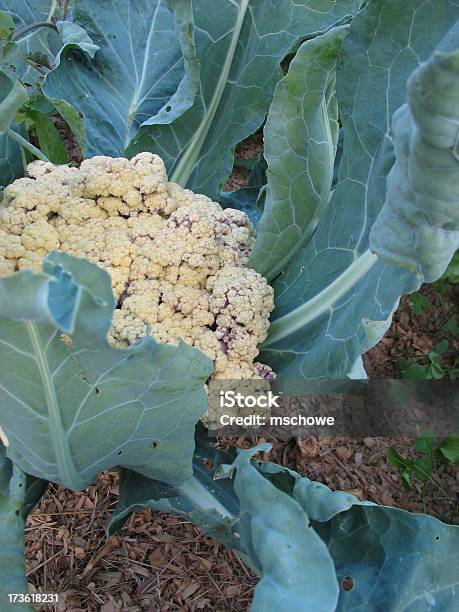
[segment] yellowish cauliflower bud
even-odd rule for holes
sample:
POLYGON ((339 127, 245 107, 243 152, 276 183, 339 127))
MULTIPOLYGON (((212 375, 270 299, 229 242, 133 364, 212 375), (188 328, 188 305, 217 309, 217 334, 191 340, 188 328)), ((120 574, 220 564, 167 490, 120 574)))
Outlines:
POLYGON ((102 156, 98 156, 85 160, 81 165, 80 171, 84 186, 83 192, 86 197, 95 198, 102 196, 101 206, 113 212, 113 206, 118 206, 118 211, 122 214, 128 214, 132 211, 150 210, 145 197, 152 194, 166 202, 166 185, 167 177, 163 161, 156 155, 148 153, 141 153, 131 160, 102 156), (111 200, 106 200, 110 195, 121 199, 116 203, 111 200))
POLYGON ((22 245, 26 250, 31 251, 43 250, 47 252, 59 249, 60 245, 59 237, 58 233, 54 227, 44 219, 41 219, 25 227, 22 233, 22 245))
POLYGON ((83 221, 86 221, 92 219, 103 219, 107 218, 107 212, 100 208, 93 200, 85 198, 72 198, 62 204, 59 208, 59 218, 64 220, 69 224, 79 224, 83 221))
POLYGON ((130 234, 132 239, 142 238, 146 237, 153 238, 160 232, 165 222, 165 221, 159 214, 151 213, 140 213, 138 216, 127 219, 127 224, 130 230, 130 234))
POLYGON ((210 199, 168 181, 163 161, 156 154, 142 153, 130 160, 98 156, 84 161, 79 169, 37 161, 28 166, 28 177, 16 181, 7 187, 0 211, 0 275, 10 274, 22 268, 41 270, 44 257, 52 250, 61 250, 77 257, 84 257, 106 270, 110 275, 117 304, 109 337, 113 345, 127 347, 149 332, 159 341, 177 343, 181 340, 202 350, 214 363, 214 379, 271 379, 275 376, 268 367, 253 361, 258 354, 258 345, 265 339, 273 306, 273 291, 265 279, 245 266, 255 240, 255 231, 247 216, 241 211, 225 209, 210 199))
POLYGON ((25 248, 21 243, 21 239, 19 236, 10 234, 0 229, 0 275, 6 275, 14 273, 16 265, 16 260, 25 254, 25 248))
POLYGON ((14 260, 22 256, 25 252, 25 248, 22 246, 20 237, 15 235, 11 235, 4 231, 0 229, 0 257, 9 259, 14 260))
POLYGON ((269 317, 274 307, 274 290, 260 274, 251 269, 232 266, 224 266, 213 278, 209 279, 208 287, 211 291, 210 304, 211 311, 217 315, 217 324, 227 326, 234 322, 243 327, 256 336, 257 344, 265 341, 269 325, 269 317))
POLYGON ((12 206, 3 205, 0 209, 0 227, 7 233, 19 236, 21 235, 26 225, 34 221, 45 218, 36 211, 38 210, 30 211, 12 206))
POLYGON ((125 291, 128 286, 129 282, 129 267, 116 267, 108 265, 105 263, 98 264, 109 273, 111 277, 112 283, 112 287, 115 298, 119 300, 125 291))
POLYGON ((35 251, 26 251, 23 257, 19 258, 17 261, 17 268, 20 270, 25 268, 30 269, 35 272, 40 272, 42 269, 43 260, 48 253, 43 249, 39 249, 35 251))
POLYGON ((219 204, 210 201, 180 207, 173 212, 156 238, 155 245, 151 254, 151 260, 164 268, 164 278, 173 283, 191 284, 203 288, 208 277, 216 274, 221 266, 229 263, 241 265, 247 260, 247 256, 253 246, 255 232, 246 215, 229 209, 223 210, 219 204))
POLYGON ((237 380, 261 378, 250 361, 242 361, 235 359, 228 359, 224 368, 216 371, 213 377, 216 380, 237 380))
POLYGON ((14 273, 15 272, 17 267, 16 260, 7 259, 3 257, 0 256, 0 276, 10 275, 14 273))
POLYGON ((170 181, 167 185, 167 202, 163 212, 168 215, 170 214, 179 208, 184 206, 201 205, 205 206, 213 202, 212 200, 203 194, 196 194, 191 190, 183 188, 178 184, 170 181))

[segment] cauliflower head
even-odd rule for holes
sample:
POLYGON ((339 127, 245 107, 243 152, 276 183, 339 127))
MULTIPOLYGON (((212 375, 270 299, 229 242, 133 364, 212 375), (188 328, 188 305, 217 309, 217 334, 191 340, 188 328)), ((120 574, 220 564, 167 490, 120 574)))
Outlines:
POLYGON ((245 266, 255 241, 255 231, 246 214, 237 210, 225 209, 205 196, 194 193, 168 180, 162 158, 150 153, 141 153, 130 160, 100 156, 86 159, 78 169, 35 160, 28 167, 28 176, 17 180, 7 187, 0 211, 0 275, 11 274, 23 268, 41 271, 43 258, 51 251, 58 250, 87 259, 105 269, 110 275, 117 303, 109 338, 114 346, 127 347, 149 331, 160 342, 177 343, 180 339, 196 347, 214 361, 213 379, 274 379, 274 374, 269 367, 257 362, 258 346, 266 338, 273 305, 273 290, 261 275, 245 266))

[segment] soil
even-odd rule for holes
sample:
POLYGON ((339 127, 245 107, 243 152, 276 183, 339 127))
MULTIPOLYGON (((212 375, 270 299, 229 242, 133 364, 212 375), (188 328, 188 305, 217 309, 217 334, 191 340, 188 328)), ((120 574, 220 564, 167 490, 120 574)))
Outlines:
MULTIPOLYGON (((79 493, 72 493, 52 485, 28 520, 26 535, 26 549, 30 589, 60 594, 60 603, 55 609, 69 611, 182 611, 211 610, 216 612, 245 611, 249 608, 256 578, 234 553, 209 538, 187 521, 179 517, 146 511, 134 514, 120 533, 107 539, 105 529, 118 497, 117 479, 114 473, 102 473, 94 485, 79 493)), ((382 504, 430 514, 447 522, 458 523, 459 475, 455 467, 446 463, 439 463, 431 479, 424 483, 413 481, 412 491, 404 491, 398 470, 388 463, 386 456, 387 449, 394 446, 405 457, 415 457, 414 439, 364 438, 308 438, 275 441, 271 453, 262 458, 273 460, 330 486, 382 504)), ((458 354, 458 332, 447 322, 457 316, 458 286, 443 282, 435 285, 424 285, 419 292, 424 298, 424 308, 418 314, 412 295, 402 299, 391 326, 380 343, 363 357, 370 378, 399 378, 402 374, 399 362, 427 364, 429 353, 443 340, 448 340, 448 348, 442 355, 442 364, 447 376, 458 354)), ((246 183, 250 170, 237 164, 241 160, 256 159, 262 146, 262 138, 259 133, 237 147, 235 169, 225 186, 226 190, 238 189, 246 183)), ((81 157, 65 124, 56 119, 56 125, 67 139, 73 161, 78 162, 81 157)), ((220 446, 252 447, 256 439, 219 439, 220 446)))

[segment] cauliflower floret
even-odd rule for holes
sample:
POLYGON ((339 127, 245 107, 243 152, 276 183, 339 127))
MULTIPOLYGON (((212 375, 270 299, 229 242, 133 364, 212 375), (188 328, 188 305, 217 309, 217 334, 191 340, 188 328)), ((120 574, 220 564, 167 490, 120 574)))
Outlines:
MULTIPOLYGON (((100 155, 82 162, 80 170, 84 185, 83 192, 86 197, 93 198, 114 196, 124 201, 125 205, 121 202, 118 207, 122 209, 122 214, 128 214, 132 211, 149 210, 148 204, 143 196, 153 195, 166 202, 166 185, 167 177, 163 161, 156 155, 148 153, 142 153, 130 160, 122 158, 113 158, 100 155)), ((113 202, 102 200, 101 207, 109 206, 113 207, 113 202)))
POLYGON ((151 256, 151 260, 164 268, 164 278, 173 283, 192 284, 197 287, 203 287, 208 277, 216 274, 222 265, 231 263, 240 265, 247 260, 247 256, 253 246, 254 232, 252 225, 244 213, 233 215, 239 211, 224 210, 216 203, 210 201, 205 204, 182 206, 173 212, 158 235, 151 256))
POLYGON ((9 234, 20 236, 22 233, 26 225, 33 222, 47 217, 43 215, 36 209, 31 211, 12 205, 3 205, 0 209, 0 228, 9 234))
POLYGON ((10 234, 0 229, 0 256, 11 260, 15 260, 20 257, 25 253, 25 249, 21 242, 21 238, 18 236, 10 234))
POLYGON ((46 162, 38 161, 28 165, 29 177, 36 175, 36 179, 30 178, 24 178, 16 180, 5 189, 5 203, 8 204, 14 200, 14 209, 37 210, 43 218, 50 213, 56 213, 64 202, 73 200, 76 196, 81 195, 81 181, 77 169, 60 166, 54 166, 46 162))
POLYGON ((235 324, 242 326, 249 332, 255 336, 256 344, 263 342, 266 338, 269 325, 269 317, 274 307, 274 291, 265 278, 251 269, 232 266, 225 266, 213 277, 208 280, 207 287, 211 292, 210 301, 210 309, 216 316, 217 325, 222 328, 233 328, 235 324))
POLYGON ((17 259, 21 258, 25 253, 25 248, 21 243, 21 239, 19 236, 10 234, 0 229, 0 275, 8 275, 14 273, 17 263, 17 259))
POLYGON ((108 265, 104 262, 100 262, 99 264, 101 268, 105 269, 109 274, 111 278, 113 292, 116 299, 119 300, 126 290, 129 284, 129 267, 117 267, 108 265))
POLYGON ((34 251, 26 251, 23 257, 19 258, 17 262, 17 266, 19 270, 26 268, 30 269, 35 272, 39 272, 42 270, 43 260, 46 256, 49 253, 43 249, 39 249, 34 251))
POLYGON ((56 221, 55 226, 61 241, 61 250, 77 257, 86 257, 95 264, 104 259, 106 241, 104 224, 97 220, 90 220, 81 224, 69 224, 60 218, 56 221))
POLYGON ((183 188, 178 184, 170 181, 167 185, 167 201, 163 211, 167 216, 179 208, 184 206, 201 205, 206 206, 214 202, 209 198, 202 194, 196 194, 191 190, 183 188))
POLYGON ((272 380, 275 376, 269 367, 254 361, 258 354, 258 346, 266 337, 273 304, 273 290, 261 275, 245 267, 255 240, 255 230, 244 212, 223 208, 208 198, 167 181, 164 163, 156 154, 142 153, 130 160, 98 156, 84 161, 79 169, 38 161, 29 165, 27 178, 19 179, 7 187, 0 211, 0 275, 10 274, 23 268, 41 271, 44 257, 52 250, 61 250, 88 259, 109 272, 117 304, 109 336, 112 345, 127 347, 149 332, 156 340, 176 344, 181 340, 203 351, 214 363, 213 380, 272 380))
POLYGON ((55 228, 45 220, 38 220, 24 228, 21 239, 23 247, 29 251, 43 250, 46 252, 59 249, 60 245, 59 236, 55 228))
POLYGON ((114 346, 118 347, 127 348, 139 338, 145 335, 147 327, 144 321, 135 316, 129 315, 119 309, 114 311, 112 326, 108 335, 109 342, 114 346))
POLYGON ((107 212, 100 208, 93 200, 86 198, 73 198, 61 205, 59 209, 59 218, 64 219, 69 224, 81 224, 82 221, 93 219, 103 219, 107 218, 107 212))
POLYGON ((8 259, 0 255, 0 276, 3 276, 12 274, 16 271, 17 267, 17 263, 16 260, 14 260, 8 259))
POLYGON ((165 221, 159 214, 151 213, 140 213, 138 216, 127 219, 127 224, 130 229, 130 235, 133 240, 146 237, 153 238, 159 234, 163 227, 165 221))

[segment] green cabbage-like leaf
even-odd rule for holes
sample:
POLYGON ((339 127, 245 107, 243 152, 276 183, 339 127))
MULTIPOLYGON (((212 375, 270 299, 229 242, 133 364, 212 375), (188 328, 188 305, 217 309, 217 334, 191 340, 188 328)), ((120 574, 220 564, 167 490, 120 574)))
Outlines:
POLYGON ((309 518, 295 499, 285 491, 271 482, 253 465, 251 458, 256 450, 269 450, 269 445, 261 446, 241 452, 231 466, 231 473, 235 470, 234 489, 240 501, 240 517, 238 530, 245 555, 251 560, 261 575, 261 579, 256 588, 253 603, 253 610, 258 611, 295 608, 302 609, 307 601, 308 609, 327 612, 335 609, 339 591, 332 561, 324 544, 309 522, 309 518))
MULTIPOLYGON (((350 33, 344 41, 337 76, 337 95, 344 132, 344 145, 338 184, 311 241, 299 251, 273 285, 276 293, 276 303, 268 338, 262 347, 259 359, 273 367, 283 381, 327 377, 342 379, 352 371, 360 355, 374 345, 387 329, 401 294, 415 290, 422 281, 405 268, 386 263, 370 251, 369 233, 384 203, 387 176, 394 162, 393 137, 389 129, 392 115, 405 101, 407 79, 420 63, 426 61, 459 16, 459 7, 445 0, 414 5, 403 0, 374 0, 352 21, 350 33)), ((428 249, 443 252, 447 266, 447 257, 438 234, 429 235, 428 249)), ((444 39, 450 50, 459 47, 458 35, 453 32, 444 39)), ((445 212, 453 216, 458 196, 452 193, 445 212)), ((409 246, 413 233, 400 226, 401 238, 409 246)), ((459 164, 454 171, 448 158, 449 181, 459 170, 459 164)), ((411 104, 415 104, 419 91, 410 89, 411 104)), ((435 117, 431 116, 431 129, 437 130, 435 117)), ((382 240, 391 240, 382 227, 382 240)), ((406 211, 414 204, 408 201, 403 204, 406 211)), ((445 159, 439 158, 438 163, 445 164, 445 159)))
POLYGON ((172 119, 185 111, 192 102, 195 94, 195 80, 190 77, 194 66, 192 38, 190 34, 190 0, 178 0, 173 3, 175 14, 164 0, 142 1, 135 3, 113 0, 96 3, 91 0, 75 0, 72 15, 73 23, 85 29, 93 43, 99 47, 93 58, 82 54, 68 45, 60 54, 60 64, 47 75, 43 88, 45 95, 54 101, 65 101, 83 115, 87 139, 85 152, 88 156, 97 155, 123 156, 126 148, 142 123, 154 116, 164 114, 172 119))
MULTIPOLYGON (((23 175, 24 171, 24 165, 21 147, 6 134, 4 134, 0 136, 0 201, 2 198, 2 187, 4 187, 17 178, 23 175)), ((24 136, 24 130, 15 122, 9 127, 24 136)))
MULTIPOLYGON (((23 135, 24 131, 15 121, 15 117, 18 110, 27 98, 23 85, 17 80, 15 83, 0 70, 0 110, 1 114, 0 125, 0 186, 4 187, 17 178, 23 175, 24 169, 24 165, 21 148, 6 132, 9 128, 23 135)), ((3 195, 0 192, 0 201, 3 195)))
POLYGON ((0 606, 2 610, 34 610, 30 605, 10 602, 8 595, 13 593, 22 594, 28 593, 28 585, 26 575, 26 568, 24 552, 24 530, 26 514, 25 507, 28 502, 27 483, 26 475, 18 467, 13 465, 6 457, 5 450, 0 441, 0 606))
POLYGON ((372 229, 370 237, 370 248, 384 260, 408 269, 423 282, 431 282, 442 276, 459 245, 459 133, 459 50, 449 54, 440 52, 414 72, 408 83, 409 103, 400 108, 394 115, 393 124, 396 152, 396 163, 388 176, 388 189, 385 204, 372 229))
POLYGON ((308 609, 326 612, 334 610, 338 597, 338 586, 332 561, 322 540, 309 525, 309 519, 300 506, 291 496, 274 485, 259 472, 250 460, 256 449, 242 452, 231 466, 231 472, 236 471, 235 479, 216 478, 222 464, 233 461, 232 457, 215 449, 201 438, 198 442, 194 462, 194 477, 179 487, 169 487, 132 473, 121 472, 120 501, 111 521, 109 533, 119 529, 132 511, 139 511, 146 507, 185 516, 209 535, 235 551, 262 578, 256 588, 253 611, 283 610, 292 605, 301 610, 307 603, 308 609))
POLYGON ((327 546, 335 565, 336 574, 340 583, 346 580, 349 591, 341 588, 337 611, 400 610, 426 612, 434 609, 453 610, 457 599, 459 556, 459 527, 445 524, 431 516, 410 513, 403 510, 360 501, 352 495, 339 491, 334 492, 321 483, 312 481, 292 471, 272 463, 260 463, 258 468, 267 478, 278 486, 281 482, 311 519, 312 526, 327 546))
POLYGON ((19 80, 13 81, 7 77, 4 73, 0 72, 0 135, 3 135, 9 129, 10 125, 14 122, 17 112, 27 99, 27 94, 25 88, 19 80))
POLYGON ((308 0, 277 2, 261 2, 257 0, 201 0, 193 4, 196 50, 200 64, 199 87, 193 106, 176 120, 152 118, 146 122, 128 150, 129 156, 141 151, 150 150, 162 156, 165 161, 171 180, 216 199, 223 183, 230 173, 233 162, 233 152, 236 144, 258 129, 265 117, 273 96, 275 86, 281 77, 280 62, 299 41, 325 31, 355 13, 361 5, 361 0, 308 0))
POLYGON ((119 529, 132 512, 148 508, 184 516, 220 542, 232 548, 262 578, 255 590, 253 611, 296 608, 300 610, 348 611, 385 610, 393 612, 400 610, 453 610, 458 586, 459 527, 447 525, 432 517, 362 501, 345 492, 335 491, 274 463, 250 460, 257 451, 269 450, 269 444, 241 452, 234 460, 198 436, 194 464, 194 477, 180 486, 170 486, 127 471, 121 472, 120 501, 110 523, 109 534, 119 529), (340 586, 344 583, 352 587, 349 592, 340 586))
POLYGON ((29 0, 0 0, 0 9, 11 12, 21 18, 21 19, 25 24, 29 24, 40 21, 48 21, 53 16, 60 17, 60 11, 59 2, 53 2, 53 0, 33 0, 33 3, 29 0))
POLYGON ((64 164, 68 163, 68 156, 66 148, 60 134, 53 121, 44 113, 34 110, 26 111, 27 116, 32 122, 37 136, 40 149, 49 161, 55 164, 64 164))
MULTIPOLYGON (((51 29, 45 27, 40 29, 32 31, 15 43, 14 53, 9 56, 4 71, 11 77, 19 78, 30 86, 36 86, 37 82, 42 79, 42 73, 34 68, 25 58, 39 56, 53 59, 62 45, 59 34, 51 29), (9 68, 14 64, 14 72, 9 68)), ((12 14, 17 31, 35 23, 50 21, 52 17, 59 19, 61 15, 59 3, 51 0, 37 0, 32 2, 25 0, 0 0, 0 9, 8 11, 12 14)))
POLYGON ((114 304, 109 275, 93 264, 62 253, 52 253, 45 260, 44 273, 34 274, 27 270, 0 279, 0 423, 9 440, 8 455, 23 472, 76 489, 83 489, 92 482, 99 471, 117 466, 129 467, 151 477, 174 483, 186 480, 191 474, 194 426, 208 406, 204 383, 211 373, 211 363, 202 353, 182 343, 178 346, 159 344, 150 337, 125 350, 114 349, 107 342, 106 335, 111 323, 114 304), (72 337, 72 348, 61 339, 61 331, 72 337))
POLYGON ((98 45, 94 44, 87 32, 83 28, 72 22, 66 21, 58 21, 56 25, 62 40, 63 46, 56 57, 55 66, 57 67, 60 62, 60 57, 63 50, 67 51, 71 48, 78 49, 86 53, 91 59, 99 49, 98 45))
POLYGON ((342 42, 350 26, 341 26, 302 44, 290 65, 288 73, 277 85, 264 130, 264 155, 268 163, 266 196, 263 214, 258 225, 256 243, 248 264, 269 279, 275 278, 293 256, 310 238, 317 225, 321 211, 328 202, 332 183, 339 128, 335 89, 337 61, 342 42))

